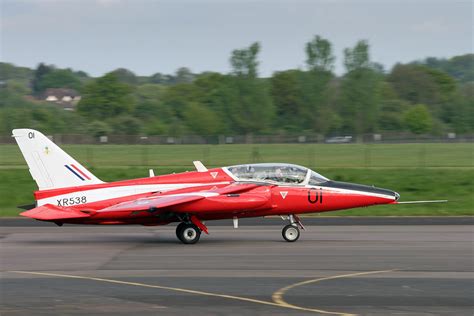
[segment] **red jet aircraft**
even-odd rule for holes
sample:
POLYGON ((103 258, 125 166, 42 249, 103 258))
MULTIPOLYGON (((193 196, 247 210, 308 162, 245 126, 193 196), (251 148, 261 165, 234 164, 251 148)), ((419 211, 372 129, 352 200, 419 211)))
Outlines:
POLYGON ((12 133, 28 165, 29 170, 39 189, 34 192, 36 203, 34 207, 20 214, 37 220, 53 222, 60 226, 65 223, 76 224, 96 224, 119 225, 123 224, 164 225, 174 222, 180 222, 176 229, 176 235, 184 244, 195 244, 199 239, 202 232, 209 233, 203 221, 234 218, 234 227, 238 226, 238 218, 270 216, 274 215, 281 216, 290 222, 282 230, 283 239, 290 242, 296 241, 300 235, 299 228, 304 228, 297 214, 315 213, 384 204, 396 204, 400 194, 390 190, 357 184, 332 181, 309 169, 298 165, 279 163, 265 163, 236 165, 208 170, 200 161, 194 161, 197 171, 157 176, 150 169, 150 177, 106 183, 100 180, 40 132, 30 129, 14 129, 12 133))

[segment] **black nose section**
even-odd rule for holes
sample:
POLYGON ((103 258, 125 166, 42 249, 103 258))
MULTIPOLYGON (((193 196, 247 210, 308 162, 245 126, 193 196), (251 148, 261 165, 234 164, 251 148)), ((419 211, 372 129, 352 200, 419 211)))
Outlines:
POLYGON ((377 188, 377 187, 345 182, 333 181, 328 181, 320 185, 324 187, 343 189, 358 191, 369 193, 381 194, 393 197, 396 200, 398 200, 400 196, 398 193, 391 190, 381 188, 377 188))

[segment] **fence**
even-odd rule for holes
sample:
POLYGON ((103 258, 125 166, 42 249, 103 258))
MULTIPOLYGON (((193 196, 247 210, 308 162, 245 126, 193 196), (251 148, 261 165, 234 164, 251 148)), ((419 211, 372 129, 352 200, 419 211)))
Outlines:
MULTIPOLYGON (((474 168, 474 143, 429 143, 395 144, 350 144, 336 145, 308 144, 246 144, 224 145, 91 145, 64 144, 60 147, 87 167, 108 168, 141 168, 145 167, 166 169, 170 171, 193 170, 192 161, 201 160, 207 167, 214 167, 247 163, 270 162, 284 162, 297 164, 317 169, 322 168, 380 168, 384 169, 439 168, 459 168, 470 169, 474 168)), ((0 148, 0 169, 25 168, 26 165, 17 146, 7 145, 0 148)))
MULTIPOLYGON (((379 143, 420 143, 453 142, 474 142, 474 134, 469 134, 457 135, 454 133, 449 133, 442 135, 417 135, 409 133, 384 133, 382 134, 366 134, 358 136, 346 135, 326 137, 320 134, 288 135, 237 135, 201 136, 197 135, 171 136, 162 135, 156 136, 126 135, 111 135, 99 137, 94 137, 89 135, 77 134, 57 134, 48 136, 58 144, 154 144, 158 145, 189 144, 289 144, 306 143, 310 144, 323 143, 364 143, 368 144, 379 143)), ((0 144, 13 144, 15 143, 12 137, 8 135, 0 136, 0 144)))

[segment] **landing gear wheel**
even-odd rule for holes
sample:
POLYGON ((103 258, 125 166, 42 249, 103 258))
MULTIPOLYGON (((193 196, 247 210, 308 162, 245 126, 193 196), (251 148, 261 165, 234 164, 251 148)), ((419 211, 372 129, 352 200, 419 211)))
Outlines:
POLYGON ((294 226, 290 224, 290 225, 285 226, 282 231, 282 235, 284 239, 288 242, 294 242, 299 239, 300 233, 300 232, 297 226, 294 226))
POLYGON ((182 222, 181 223, 177 225, 176 230, 176 236, 179 240, 180 238, 181 232, 183 228, 186 224, 182 222))
POLYGON ((185 244, 194 244, 198 242, 200 238, 201 232, 199 228, 195 225, 191 223, 181 223, 177 228, 176 233, 180 241, 184 243, 185 244))

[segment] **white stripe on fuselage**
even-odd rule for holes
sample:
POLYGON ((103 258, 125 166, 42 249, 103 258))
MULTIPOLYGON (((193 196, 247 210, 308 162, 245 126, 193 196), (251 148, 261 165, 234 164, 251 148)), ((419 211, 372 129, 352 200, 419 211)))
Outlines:
POLYGON ((79 191, 69 193, 41 199, 37 201, 37 205, 39 206, 47 204, 51 204, 61 206, 70 206, 83 204, 123 197, 139 194, 157 192, 162 192, 193 187, 207 186, 211 186, 223 184, 228 184, 231 182, 216 182, 214 183, 190 183, 168 184, 154 184, 140 185, 118 186, 79 191))

